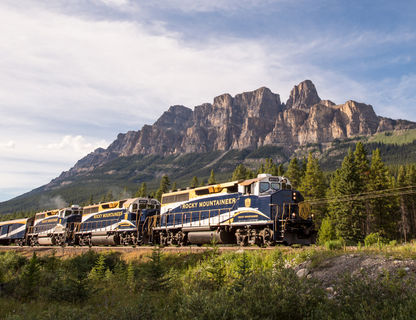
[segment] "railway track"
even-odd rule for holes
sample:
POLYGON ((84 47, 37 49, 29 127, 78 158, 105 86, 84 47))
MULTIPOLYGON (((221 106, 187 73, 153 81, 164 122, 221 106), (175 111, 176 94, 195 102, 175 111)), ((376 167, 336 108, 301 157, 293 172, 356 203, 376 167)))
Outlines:
MULTIPOLYGON (((141 256, 152 252, 155 247, 151 246, 138 246, 134 247, 130 246, 94 246, 90 247, 70 246, 58 247, 60 246, 36 246, 32 247, 28 246, 13 246, 0 246, 0 252, 12 251, 21 253, 27 256, 31 256, 34 252, 39 255, 46 255, 53 254, 57 256, 73 256, 85 253, 91 250, 97 252, 105 252, 112 251, 119 252, 123 254, 129 254, 141 256)), ((196 246, 190 246, 180 247, 171 246, 167 247, 163 247, 161 252, 172 253, 200 253, 208 250, 212 250, 212 247, 208 246, 204 246, 200 247, 196 246)), ((239 247, 241 246, 218 246, 218 250, 221 252, 228 252, 242 250, 272 250, 276 247, 270 247, 262 248, 255 246, 239 247)))

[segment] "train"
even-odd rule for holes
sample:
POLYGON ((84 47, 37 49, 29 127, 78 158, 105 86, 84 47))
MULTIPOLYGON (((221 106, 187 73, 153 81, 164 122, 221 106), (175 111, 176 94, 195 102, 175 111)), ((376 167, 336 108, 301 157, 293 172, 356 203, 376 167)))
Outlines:
POLYGON ((224 244, 270 246, 281 243, 287 245, 297 244, 308 245, 313 244, 316 239, 313 217, 302 205, 303 197, 299 191, 293 189, 288 178, 266 174, 259 174, 256 178, 233 181, 194 188, 181 189, 162 194, 160 203, 157 199, 139 197, 101 203, 82 207, 78 205, 36 213, 34 217, 0 222, 0 244, 12 244, 32 246, 50 245, 55 246, 73 245, 78 246, 90 246, 103 245, 107 246, 166 245, 184 246, 189 245, 201 245, 211 243, 224 244))

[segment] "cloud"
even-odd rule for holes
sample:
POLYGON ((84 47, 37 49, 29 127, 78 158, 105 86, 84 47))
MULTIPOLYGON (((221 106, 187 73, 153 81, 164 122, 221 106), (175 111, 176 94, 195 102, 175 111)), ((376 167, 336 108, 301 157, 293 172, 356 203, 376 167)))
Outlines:
POLYGON ((70 151, 76 152, 78 154, 84 154, 90 152, 95 149, 99 147, 105 147, 108 143, 104 140, 96 141, 93 143, 85 141, 87 140, 83 136, 79 135, 76 136, 66 135, 57 143, 50 143, 45 146, 39 146, 42 148, 62 152, 62 150, 66 149, 70 151))
POLYGON ((7 141, 9 142, 3 143, 0 142, 0 148, 7 149, 14 149, 16 145, 16 143, 12 140, 7 141))
MULTIPOLYGON (((210 16, 217 14, 245 10, 246 15, 260 6, 264 9, 271 4, 282 5, 292 1, 218 0, 168 0, 153 2, 118 0, 74 0, 69 7, 66 1, 5 1, 0 3, 0 115, 0 148, 7 148, 8 154, 16 159, 27 159, 24 170, 20 170, 13 161, 0 158, 0 189, 11 184, 17 188, 19 184, 32 188, 47 182, 98 146, 106 146, 120 132, 139 129, 143 124, 152 124, 170 105, 181 104, 190 107, 212 101, 213 97, 225 92, 234 94, 266 86, 281 95, 282 101, 286 100, 292 86, 305 79, 311 79, 315 84, 321 97, 339 103, 352 99, 372 104, 381 115, 416 119, 413 112, 415 104, 415 76, 409 71, 406 76, 368 79, 361 75, 370 60, 372 69, 379 68, 390 61, 373 59, 380 51, 414 43, 415 32, 397 29, 387 32, 359 28, 340 34, 339 29, 323 28, 317 32, 299 25, 300 32, 287 34, 283 25, 276 33, 247 37, 244 29, 238 34, 223 32, 214 26, 195 19, 194 38, 189 39, 175 27, 179 20, 164 21, 161 14, 158 19, 146 15, 159 10, 179 10, 195 18, 194 13, 210 16), (37 171, 42 173, 42 177, 31 174, 25 179, 25 173, 37 171), (19 176, 14 176, 10 172, 18 172, 19 176), (45 162, 44 166, 33 161, 45 162), (50 160, 54 165, 46 164, 50 160)), ((411 63, 415 57, 406 51, 399 54, 406 59, 392 57, 391 64, 411 63)))

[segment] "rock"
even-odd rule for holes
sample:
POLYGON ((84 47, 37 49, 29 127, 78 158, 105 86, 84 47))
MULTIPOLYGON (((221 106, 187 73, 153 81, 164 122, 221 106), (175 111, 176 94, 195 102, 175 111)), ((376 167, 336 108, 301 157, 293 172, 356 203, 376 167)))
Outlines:
POLYGON ((394 120, 376 116, 372 106, 354 101, 348 101, 344 104, 336 105, 330 100, 321 100, 312 81, 306 79, 292 89, 286 104, 281 103, 279 95, 264 86, 256 90, 235 95, 223 94, 214 98, 213 103, 205 103, 192 109, 179 105, 172 106, 152 125, 144 125, 141 130, 119 134, 114 142, 106 149, 99 148, 77 162, 75 166, 50 183, 53 186, 72 176, 86 174, 100 166, 119 157, 135 155, 168 155, 186 153, 196 153, 216 151, 227 151, 233 149, 253 149, 266 145, 275 145, 282 146, 287 150, 293 150, 299 146, 311 143, 328 143, 336 139, 342 139, 360 135, 369 135, 380 131, 416 128, 416 123, 403 120, 394 120))
POLYGON ((307 276, 309 272, 306 268, 301 268, 303 269, 299 269, 296 274, 299 278, 301 278, 307 276))

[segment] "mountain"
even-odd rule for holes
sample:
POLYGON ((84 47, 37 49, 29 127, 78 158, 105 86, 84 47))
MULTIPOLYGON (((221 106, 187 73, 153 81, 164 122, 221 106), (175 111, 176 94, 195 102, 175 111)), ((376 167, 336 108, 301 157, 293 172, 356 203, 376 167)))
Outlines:
MULTIPOLYGON (((40 196, 65 196, 66 202, 81 202, 91 195, 96 197, 106 192, 110 186, 124 187, 130 190, 136 189, 138 183, 149 181, 151 186, 156 186, 157 180, 161 175, 166 174, 185 185, 193 175, 206 176, 213 167, 217 174, 227 179, 229 174, 238 162, 257 163, 263 157, 269 156, 282 163, 287 162, 293 154, 300 155, 306 150, 313 150, 325 156, 324 162, 330 170, 335 165, 331 159, 339 157, 349 143, 343 144, 338 142, 369 137, 386 132, 398 133, 416 128, 416 123, 404 120, 394 120, 376 115, 371 105, 350 100, 340 105, 320 98, 312 81, 306 80, 293 87, 286 103, 281 102, 280 96, 265 87, 235 95, 223 94, 214 98, 213 103, 206 103, 196 106, 192 109, 179 105, 172 106, 152 125, 144 125, 141 130, 118 134, 117 138, 107 149, 99 148, 77 162, 74 167, 54 179, 48 184, 19 197, 0 204, 0 213, 24 207, 39 208, 43 205, 31 205, 40 196)), ((413 150, 408 155, 413 156, 413 150)))
POLYGON ((214 98, 213 104, 207 103, 197 106, 193 110, 181 105, 172 106, 152 125, 146 125, 140 130, 118 135, 116 140, 106 149, 98 149, 77 162, 74 167, 60 176, 57 181, 76 175, 83 174, 117 158, 134 155, 170 155, 188 153, 203 153, 236 149, 254 149, 268 145, 281 146, 290 151, 309 143, 324 143, 356 136, 365 136, 388 130, 402 130, 416 128, 416 123, 403 120, 393 120, 376 115, 372 106, 350 100, 339 106, 328 100, 321 100, 313 83, 309 80, 305 80, 293 88, 285 105, 280 100, 280 96, 265 87, 249 92, 238 94, 234 97, 226 93, 214 98))

